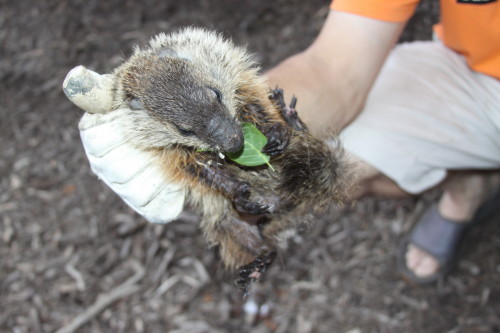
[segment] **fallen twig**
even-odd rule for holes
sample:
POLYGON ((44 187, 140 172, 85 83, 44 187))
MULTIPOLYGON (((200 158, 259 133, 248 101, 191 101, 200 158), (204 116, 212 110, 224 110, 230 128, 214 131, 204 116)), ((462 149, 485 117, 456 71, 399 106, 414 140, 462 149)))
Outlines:
POLYGON ((76 282, 77 288, 79 291, 83 291, 87 288, 86 287, 85 281, 82 274, 74 267, 74 263, 76 262, 76 257, 75 257, 65 266, 65 270, 76 282))
POLYGON ((72 333, 105 309, 108 306, 118 300, 134 293, 140 289, 140 286, 135 283, 143 278, 145 272, 142 266, 135 260, 129 262, 129 263, 135 271, 134 275, 123 283, 116 287, 108 293, 102 295, 95 301, 93 305, 88 308, 82 313, 74 318, 69 324, 59 329, 54 333, 72 333))

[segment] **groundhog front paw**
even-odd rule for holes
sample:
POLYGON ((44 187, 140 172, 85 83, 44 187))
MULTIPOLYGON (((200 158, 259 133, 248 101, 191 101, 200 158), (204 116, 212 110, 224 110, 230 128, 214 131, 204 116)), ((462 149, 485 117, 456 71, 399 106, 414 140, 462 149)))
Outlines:
POLYGON ((284 99, 283 90, 278 88, 271 91, 269 98, 279 109, 283 118, 289 126, 298 131, 302 131, 307 129, 305 125, 301 120, 298 115, 296 109, 297 97, 293 96, 289 105, 286 105, 284 99))
POLYGON ((243 199, 237 199, 235 203, 235 207, 236 209, 240 214, 259 215, 269 214, 270 205, 263 205, 258 203, 243 199))
POLYGON ((258 202, 250 200, 250 185, 245 182, 240 182, 237 187, 233 202, 236 210, 241 214, 258 215, 268 214, 269 212, 270 206, 266 204, 262 204, 258 202))
POLYGON ((267 144, 264 146, 263 151, 266 155, 267 154, 272 157, 276 156, 280 154, 285 150, 288 145, 289 141, 289 136, 290 132, 287 127, 286 127, 280 123, 274 123, 270 128, 265 131, 265 134, 268 140, 267 144))

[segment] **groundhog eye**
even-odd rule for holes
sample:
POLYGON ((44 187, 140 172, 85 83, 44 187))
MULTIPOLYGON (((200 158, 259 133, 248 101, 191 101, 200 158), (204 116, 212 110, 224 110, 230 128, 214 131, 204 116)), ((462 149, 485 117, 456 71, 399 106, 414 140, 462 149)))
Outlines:
POLYGON ((180 134, 187 137, 188 136, 193 136, 196 134, 193 131, 182 128, 178 126, 176 126, 180 134))
POLYGON ((216 98, 219 103, 222 103, 222 94, 218 89, 210 87, 209 89, 213 92, 216 98))

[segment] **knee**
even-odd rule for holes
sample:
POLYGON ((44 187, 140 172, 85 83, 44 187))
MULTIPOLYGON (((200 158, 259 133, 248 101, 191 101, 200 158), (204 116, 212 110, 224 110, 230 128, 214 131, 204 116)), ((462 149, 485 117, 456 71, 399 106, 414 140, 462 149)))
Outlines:
POLYGON ((348 159, 355 170, 353 174, 353 188, 351 197, 354 199, 358 199, 368 195, 372 194, 373 183, 380 173, 373 167, 362 160, 352 155, 348 154, 348 159))
POLYGON ((354 178, 354 189, 352 195, 353 199, 357 199, 371 195, 376 196, 397 198, 409 196, 409 194, 401 189, 397 184, 374 167, 359 158, 349 155, 349 159, 354 166, 356 170, 354 178))

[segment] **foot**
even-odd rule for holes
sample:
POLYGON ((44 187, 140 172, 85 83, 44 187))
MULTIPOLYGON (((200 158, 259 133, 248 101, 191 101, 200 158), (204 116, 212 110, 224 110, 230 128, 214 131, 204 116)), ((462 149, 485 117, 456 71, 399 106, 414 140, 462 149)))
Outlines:
POLYGON ((492 207, 497 207, 497 201, 500 196, 500 190, 498 186, 500 177, 497 173, 479 174, 457 174, 449 179, 445 186, 445 190, 437 207, 433 207, 416 225, 409 238, 405 240, 403 271, 417 282, 431 281, 445 274, 451 267, 458 249, 459 242, 462 238, 468 222, 476 222, 492 213, 492 207))
POLYGON ((466 229, 467 223, 458 223, 445 218, 439 213, 437 206, 433 206, 418 222, 413 229, 408 237, 403 240, 398 258, 399 267, 402 273, 413 282, 421 284, 434 281, 444 276, 453 268, 460 243, 465 233, 466 229))
POLYGON ((434 275, 438 272, 439 268, 439 262, 430 254, 424 250, 421 249, 413 244, 409 244, 405 258, 408 269, 414 273, 417 277, 422 278, 426 278, 434 275))
POLYGON ((239 268, 238 273, 235 279, 236 286, 244 298, 248 296, 250 292, 252 282, 259 281, 262 275, 271 264, 276 256, 276 252, 270 252, 262 256, 258 257, 252 262, 239 268))
MULTIPOLYGON (((405 258, 407 267, 412 272, 418 277, 424 279, 428 278, 432 276, 436 276, 439 272, 441 267, 439 261, 433 254, 418 246, 409 242, 405 258)), ((457 223, 457 228, 461 228, 469 221, 453 221, 449 219, 447 221, 450 223, 457 223)), ((437 214, 440 216, 444 215, 438 212, 437 214)))

